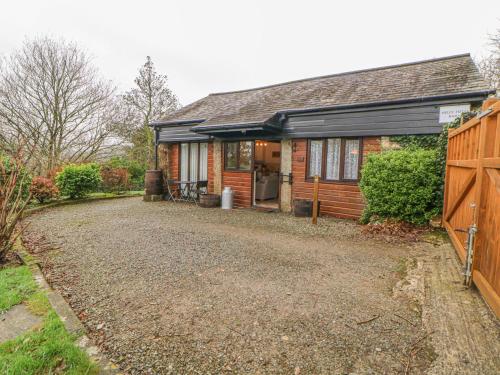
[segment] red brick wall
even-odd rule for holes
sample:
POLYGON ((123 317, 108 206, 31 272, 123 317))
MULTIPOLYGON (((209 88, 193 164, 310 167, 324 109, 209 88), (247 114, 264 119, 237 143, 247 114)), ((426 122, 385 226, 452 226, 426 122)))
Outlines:
MULTIPOLYGON (((364 201, 357 183, 328 183, 320 183, 319 198, 321 202, 320 210, 322 215, 333 216, 342 218, 357 219, 361 216, 364 206, 364 201)), ((292 171, 293 175, 292 194, 292 199, 312 199, 313 183, 305 180, 306 174, 307 150, 307 139, 293 140, 294 150, 292 157, 292 171)), ((365 137, 363 140, 363 157, 371 152, 380 152, 381 148, 381 141, 380 137, 365 137)))
POLYGON ((214 162, 213 155, 213 143, 209 143, 208 146, 208 175, 208 192, 213 194, 214 190, 214 172, 213 167, 214 165, 213 160, 214 162))
POLYGON ((179 178, 179 144, 170 144, 169 147, 169 170, 170 174, 169 175, 171 179, 178 180, 179 178))

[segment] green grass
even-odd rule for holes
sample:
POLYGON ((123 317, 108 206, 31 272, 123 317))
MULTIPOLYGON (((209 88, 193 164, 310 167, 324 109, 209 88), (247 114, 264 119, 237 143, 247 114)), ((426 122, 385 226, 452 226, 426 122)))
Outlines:
POLYGON ((51 306, 49 301, 46 295, 43 291, 37 291, 28 298, 25 303, 29 311, 34 314, 40 316, 44 316, 51 310, 51 306))
POLYGON ((68 334, 58 316, 51 310, 45 318, 42 326, 38 330, 32 331, 20 336, 13 340, 8 341, 0 345, 0 373, 6 375, 29 374, 53 374, 57 373, 74 374, 98 374, 98 368, 88 357, 82 350, 75 346, 74 342, 76 338, 68 334))
POLYGON ((70 199, 69 197, 65 196, 60 197, 57 199, 50 200, 43 203, 40 203, 35 200, 32 200, 27 207, 25 213, 28 214, 32 212, 36 211, 40 209, 54 207, 67 204, 79 203, 83 203, 94 200, 104 199, 108 199, 124 197, 132 197, 145 195, 143 190, 141 191, 110 192, 101 192, 91 193, 85 197, 77 199, 70 199))
POLYGON ((63 373, 68 374, 98 374, 98 366, 88 357, 86 353, 75 345, 76 336, 70 335, 57 315, 52 309, 44 291, 39 289, 28 266, 19 266, 0 270, 0 311, 6 311, 16 304, 24 303, 32 313, 44 317, 42 325, 14 339, 0 344, 0 375, 18 375, 31 374, 35 375, 63 373))
POLYGON ((29 298, 36 290, 37 286, 28 267, 26 266, 20 266, 0 270, 0 312, 5 311, 29 298))

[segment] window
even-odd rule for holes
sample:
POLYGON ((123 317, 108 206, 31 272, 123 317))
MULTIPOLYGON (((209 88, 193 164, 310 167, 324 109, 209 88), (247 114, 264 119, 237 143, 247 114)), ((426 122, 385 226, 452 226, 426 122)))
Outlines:
POLYGON ((193 182, 200 181, 206 181, 208 178, 208 143, 180 143, 180 181, 189 181, 193 182))
POLYGON ((329 138, 331 139, 313 140, 309 140, 308 155, 308 179, 318 175, 322 180, 331 181, 357 181, 359 178, 360 152, 361 142, 359 138, 329 138))
POLYGON ((224 157, 225 163, 225 169, 230 170, 240 170, 251 171, 252 161, 253 143, 250 141, 240 141, 238 142, 229 142, 225 143, 225 153, 224 157))

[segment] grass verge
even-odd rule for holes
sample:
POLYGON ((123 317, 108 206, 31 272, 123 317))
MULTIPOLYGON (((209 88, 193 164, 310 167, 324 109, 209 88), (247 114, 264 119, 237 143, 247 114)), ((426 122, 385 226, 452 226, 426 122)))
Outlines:
POLYGON ((97 374, 99 370, 97 365, 88 357, 86 353, 75 345, 76 336, 68 333, 63 324, 51 306, 44 291, 39 289, 28 266, 18 266, 0 270, 0 311, 6 311, 16 304, 24 303, 31 312, 44 318, 41 325, 13 339, 0 344, 0 374, 10 375, 25 374, 97 374))
POLYGON ((119 198, 136 197, 144 195, 144 191, 126 191, 128 192, 114 193, 92 193, 87 196, 83 198, 75 199, 71 199, 68 197, 62 197, 58 199, 48 201, 43 203, 39 203, 35 201, 31 202, 27 207, 23 214, 23 218, 33 213, 44 209, 49 208, 71 204, 87 203, 91 201, 98 200, 114 199, 119 198))
POLYGON ((91 362, 85 353, 75 346, 74 341, 76 338, 68 334, 62 322, 54 311, 49 311, 44 320, 43 324, 39 329, 27 333, 7 342, 0 344, 0 373, 7 375, 22 374, 53 374, 57 373, 74 374, 98 374, 98 367, 92 362, 91 362))
POLYGON ((32 295, 36 291, 37 286, 28 267, 26 266, 20 266, 18 267, 14 267, 2 269, 0 271, 0 313, 8 310, 13 306, 22 302, 32 295))

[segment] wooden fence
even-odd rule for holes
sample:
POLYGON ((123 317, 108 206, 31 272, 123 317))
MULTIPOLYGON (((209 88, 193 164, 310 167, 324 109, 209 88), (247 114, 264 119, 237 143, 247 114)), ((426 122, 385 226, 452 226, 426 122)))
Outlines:
POLYGON ((498 317, 500 317, 500 114, 500 100, 491 97, 483 103, 481 114, 456 129, 449 132, 443 216, 443 223, 462 262, 466 262, 467 250, 467 230, 473 224, 477 225, 477 232, 473 246, 472 271, 472 280, 498 317))

